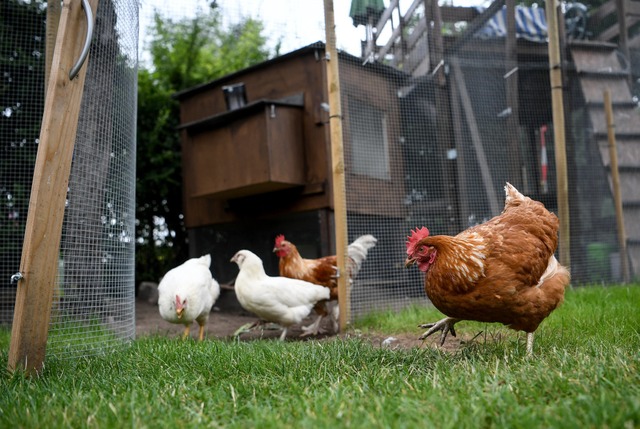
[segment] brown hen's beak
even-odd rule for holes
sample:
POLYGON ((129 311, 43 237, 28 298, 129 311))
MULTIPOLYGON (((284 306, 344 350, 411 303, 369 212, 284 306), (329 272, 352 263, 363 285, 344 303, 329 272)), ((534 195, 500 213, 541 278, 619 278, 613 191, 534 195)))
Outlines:
POLYGON ((405 268, 408 268, 416 263, 416 262, 415 258, 407 258, 405 261, 405 268))
POLYGON ((274 252, 274 253, 278 251, 280 249, 278 247, 274 247, 272 251, 274 252))
POLYGON ((178 319, 181 319, 183 311, 183 308, 179 308, 181 309, 176 309, 176 312, 178 319))

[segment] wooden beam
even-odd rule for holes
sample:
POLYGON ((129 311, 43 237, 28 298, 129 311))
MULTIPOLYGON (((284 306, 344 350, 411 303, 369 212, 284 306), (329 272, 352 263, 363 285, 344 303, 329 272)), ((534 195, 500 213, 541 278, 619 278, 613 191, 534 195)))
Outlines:
POLYGON ((621 194, 615 131, 615 125, 610 90, 605 90, 603 94, 608 136, 608 143, 610 158, 610 166, 615 207, 620 253, 622 277, 625 283, 629 283, 629 263, 624 218, 622 198, 621 194))
POLYGON ((502 211, 502 207, 499 203, 490 170, 488 164, 476 119, 474 113, 462 71, 457 57, 451 57, 451 63, 465 116, 471 135, 472 141, 488 200, 492 216, 496 216, 502 211))
MULTIPOLYGON (((410 18, 413 13, 417 7, 424 0, 414 0, 413 4, 410 7, 406 12, 404 16, 400 14, 400 10, 398 10, 399 20, 398 25, 393 31, 387 42, 380 50, 377 55, 381 62, 384 58, 384 57, 391 49, 396 43, 396 40, 403 37, 404 26, 406 18, 410 18)), ((404 63, 404 58, 402 58, 398 61, 396 57, 396 64, 400 64, 404 63)), ((401 56, 404 56, 405 49, 401 47, 401 56)), ((397 52, 394 52, 394 55, 397 55, 397 52)), ((390 8, 386 9, 389 10, 390 8)))
POLYGON ((455 194, 457 198, 457 204, 460 223, 458 229, 455 233, 450 233, 450 235, 454 235, 458 232, 467 228, 469 216, 471 213, 469 203, 469 193, 467 183, 467 174, 464 146, 465 134, 464 136, 462 114, 460 106, 460 98, 457 88, 456 79, 460 79, 460 76, 453 75, 451 78, 451 94, 450 98, 452 127, 455 139, 456 161, 457 168, 456 169, 457 177, 456 175, 457 188, 455 194))
POLYGON ((615 0, 609 0, 608 2, 604 3, 599 7, 595 10, 590 12, 587 22, 589 27, 595 27, 601 22, 609 15, 616 11, 616 5, 615 0))
MULTIPOLYGON (((444 45, 442 33, 442 24, 441 9, 438 3, 438 0, 430 0, 430 10, 433 21, 433 27, 431 35, 433 46, 430 51, 434 54, 431 63, 435 73, 436 81, 439 87, 442 87, 446 85, 446 77, 444 63, 444 45)), ((442 112, 444 116, 448 116, 446 112, 442 112)), ((440 94, 444 97, 444 93, 440 94)))
POLYGON ((45 69, 44 94, 46 97, 48 83, 50 75, 52 60, 53 62, 53 52, 54 52, 61 12, 61 4, 59 0, 48 0, 47 3, 46 32, 45 61, 45 69))
POLYGON ((500 11, 505 4, 505 0, 494 0, 489 7, 485 10, 471 22, 469 24, 462 36, 458 37, 448 53, 448 55, 452 56, 456 54, 458 50, 462 48, 468 41, 472 39, 476 32, 482 28, 498 11, 500 11))
MULTIPOLYGON (((424 0, 427 22, 433 24, 428 38, 429 44, 430 66, 429 70, 434 77, 435 89, 437 146, 440 153, 444 154, 455 148, 455 138, 452 134, 452 100, 455 100, 447 84, 447 77, 445 71, 443 41, 441 27, 442 20, 438 0, 424 0)), ((456 173, 455 162, 451 160, 445 164, 444 170, 446 187, 445 191, 447 202, 453 208, 452 212, 458 214, 459 210, 458 191, 456 183, 456 173)), ((447 225, 449 235, 455 235, 459 230, 455 224, 451 223, 447 225)))
MULTIPOLYGON (((391 0, 390 4, 385 10, 378 21, 375 26, 376 30, 375 36, 374 40, 376 40, 391 17, 394 9, 398 7, 399 3, 399 0, 391 0)), ((325 17, 326 20, 326 14, 325 17)))
POLYGON ((563 97, 562 62, 560 52, 558 20, 558 0, 547 0, 545 4, 549 39, 548 43, 550 78, 552 101, 552 114, 554 130, 554 140, 556 167, 557 185, 558 215, 560 223, 559 240, 559 249, 560 263, 566 267, 570 268, 570 215, 569 208, 567 163, 565 133, 565 119, 563 97))
MULTIPOLYGON (((86 62, 75 80, 69 81, 69 72, 77 60, 84 44, 87 24, 80 0, 64 0, 53 58, 51 73, 46 96, 25 232, 20 270, 23 277, 18 284, 7 369, 11 371, 22 369, 31 374, 41 370, 44 361, 53 293, 56 280, 62 226, 69 175, 86 72, 86 62)), ((94 16, 97 9, 98 0, 89 0, 94 16)))
POLYGON ((336 45, 335 25, 333 0, 324 0, 325 29, 326 35, 327 81, 329 107, 329 119, 331 142, 331 157, 333 184, 332 189, 334 207, 336 254, 339 273, 338 282, 339 318, 340 331, 345 331, 350 313, 350 299, 348 285, 348 274, 346 267, 347 237, 348 239, 345 185, 345 172, 342 123, 343 118, 341 104, 338 55, 336 45))
MULTIPOLYGON (((616 0, 617 18, 619 31, 618 44, 621 51, 624 56, 626 62, 631 62, 629 47, 628 49, 628 37, 627 14, 627 4, 630 3, 628 0, 616 0)), ((627 80, 630 86, 633 87, 633 78, 631 73, 630 73, 627 80)))
POLYGON ((530 193, 530 190, 523 187, 525 177, 522 170, 524 167, 521 159, 519 117, 518 74, 516 12, 515 0, 506 0, 506 13, 507 33, 505 43, 505 72, 504 76, 506 101, 506 108, 510 109, 510 112, 506 119, 506 146, 509 182, 526 195, 530 193))

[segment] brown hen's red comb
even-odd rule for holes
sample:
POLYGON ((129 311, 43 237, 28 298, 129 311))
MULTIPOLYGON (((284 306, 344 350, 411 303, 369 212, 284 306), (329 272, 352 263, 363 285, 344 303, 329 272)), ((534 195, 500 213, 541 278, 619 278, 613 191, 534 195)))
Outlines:
POLYGON ((407 237, 406 248, 407 246, 407 254, 412 253, 414 247, 417 242, 429 236, 429 230, 425 227, 418 229, 412 230, 411 235, 407 237))
POLYGON ((278 235, 275 240, 275 244, 276 246, 280 246, 285 239, 284 235, 280 234, 282 235, 278 235))

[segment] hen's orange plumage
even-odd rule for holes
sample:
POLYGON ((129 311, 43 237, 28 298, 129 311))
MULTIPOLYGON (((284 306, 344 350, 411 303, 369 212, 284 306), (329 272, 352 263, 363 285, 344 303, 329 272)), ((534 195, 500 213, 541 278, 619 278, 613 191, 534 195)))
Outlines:
POLYGON ((425 272, 425 289, 428 297, 437 309, 449 317, 436 323, 421 325, 430 329, 420 338, 424 338, 441 329, 443 343, 448 331, 455 335, 453 325, 460 320, 472 320, 484 322, 497 322, 528 333, 527 352, 532 352, 533 333, 547 316, 563 302, 565 287, 571 282, 568 270, 559 264, 554 255, 557 247, 559 222, 557 217, 546 209, 543 204, 522 195, 510 184, 505 185, 506 200, 503 212, 485 223, 470 228, 455 236, 430 236, 426 228, 414 230, 407 242, 407 265, 417 264, 420 270, 425 272))
MULTIPOLYGON (((338 297, 337 277, 338 279, 336 254, 315 259, 307 259, 302 257, 294 244, 286 240, 282 234, 275 238, 275 246, 273 250, 279 258, 279 270, 280 276, 298 279, 330 288, 330 301, 337 301, 338 297)), ((368 250, 376 244, 377 240, 371 235, 362 235, 347 247, 347 274, 350 282, 354 279, 367 256, 368 250)), ((328 314, 326 300, 317 303, 314 309, 319 317, 313 325, 304 328, 305 335, 318 333, 320 319, 328 314)), ((334 330, 337 330, 337 322, 334 316, 334 330)))

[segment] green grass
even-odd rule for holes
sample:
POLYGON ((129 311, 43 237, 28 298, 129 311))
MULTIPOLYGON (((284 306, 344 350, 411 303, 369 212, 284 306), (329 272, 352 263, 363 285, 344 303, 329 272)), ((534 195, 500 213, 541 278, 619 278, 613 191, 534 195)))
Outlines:
MULTIPOLYGON (((71 360, 48 359, 42 375, 32 378, 5 372, 0 376, 0 427, 133 427, 137 428, 178 427, 282 428, 351 427, 523 428, 544 427, 580 428, 589 427, 631 428, 640 427, 640 287, 585 288, 568 291, 565 304, 543 323, 537 333, 533 358, 524 354, 523 335, 506 331, 497 342, 492 335, 482 336, 453 353, 431 348, 404 350, 379 349, 359 339, 297 342, 258 341, 242 343, 213 340, 201 343, 156 337, 141 338, 127 347, 102 356, 71 360)), ((442 317, 436 311, 413 308, 396 316, 387 313, 358 322, 357 329, 395 334, 405 332, 420 334, 417 324, 442 317)), ((457 332, 471 335, 480 330, 502 329, 489 325, 460 322, 457 332)), ((8 340, 7 334, 0 335, 0 364, 6 367, 8 340)))

